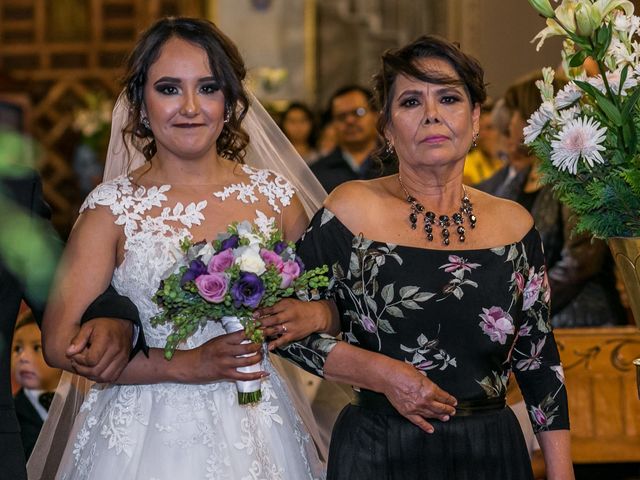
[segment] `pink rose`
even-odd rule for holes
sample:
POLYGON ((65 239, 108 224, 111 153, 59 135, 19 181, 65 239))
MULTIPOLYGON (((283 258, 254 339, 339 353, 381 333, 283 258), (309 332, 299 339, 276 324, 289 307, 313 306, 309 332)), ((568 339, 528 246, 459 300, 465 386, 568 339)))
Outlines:
POLYGON ((208 273, 212 274, 218 272, 222 272, 226 270, 232 266, 234 261, 234 255, 232 249, 227 249, 213 256, 210 261, 207 268, 208 273))
POLYGON ((543 410, 538 407, 532 405, 531 410, 531 414, 536 424, 542 427, 547 425, 548 420, 546 415, 543 410))
POLYGON ((508 334, 513 334, 515 330, 512 317, 500 307, 494 306, 489 309, 482 308, 483 313, 479 315, 482 319, 479 325, 480 325, 484 333, 490 337, 491 341, 504 345, 508 334))
POLYGON ((262 259, 266 265, 273 265, 277 268, 278 272, 282 272, 283 267, 284 263, 282 259, 278 254, 273 251, 262 248, 260 251, 260 255, 262 259))
POLYGON ((550 302, 551 296, 551 291, 549 283, 548 276, 546 270, 545 271, 543 277, 542 290, 543 288, 543 301, 548 304, 550 302))
POLYGON ((515 279, 519 293, 520 292, 524 291, 525 281, 524 277, 521 273, 517 272, 515 274, 515 279))
POLYGON ((522 310, 525 311, 531 308, 535 303, 538 299, 541 288, 542 287, 543 279, 542 275, 535 273, 534 267, 531 267, 528 280, 523 293, 523 303, 522 310))
POLYGON ((206 300, 212 303, 220 303, 223 301, 228 289, 228 279, 226 275, 222 273, 215 272, 207 275, 202 275, 196 278, 195 281, 199 294, 206 300))
POLYGON ((299 264, 295 261, 289 260, 283 263, 283 267, 281 273, 282 282, 281 283, 280 288, 288 288, 294 280, 298 278, 301 272, 299 264))

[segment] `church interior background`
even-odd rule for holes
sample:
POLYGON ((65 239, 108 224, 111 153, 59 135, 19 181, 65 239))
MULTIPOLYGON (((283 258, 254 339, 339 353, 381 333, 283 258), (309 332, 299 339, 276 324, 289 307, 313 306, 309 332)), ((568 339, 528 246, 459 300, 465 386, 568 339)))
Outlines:
MULTIPOLYGON (((208 17, 237 43, 249 69, 249 82, 257 97, 273 111, 282 111, 290 101, 300 100, 322 111, 331 93, 341 85, 357 83, 368 85, 383 50, 404 44, 423 33, 436 33, 459 42, 463 50, 476 56, 485 68, 489 96, 499 98, 510 83, 533 70, 560 63, 560 42, 550 39, 539 53, 530 41, 544 24, 525 0, 91 0, 0 0, 0 103, 20 107, 16 121, 38 144, 37 166, 43 178, 46 198, 52 208, 54 224, 64 237, 69 233, 86 190, 82 186, 90 166, 76 162, 78 145, 87 143, 102 161, 108 139, 110 110, 120 90, 121 64, 140 31, 165 14, 208 17), (91 132, 82 131, 91 121, 91 132)), ((597 344, 565 344, 565 352, 573 351, 576 369, 590 370, 590 376, 578 379, 571 399, 575 462, 635 464, 640 461, 640 407, 631 360, 640 353, 638 334, 617 342, 615 336, 599 339, 597 344), (598 412, 613 408, 616 413, 604 419, 598 412)))

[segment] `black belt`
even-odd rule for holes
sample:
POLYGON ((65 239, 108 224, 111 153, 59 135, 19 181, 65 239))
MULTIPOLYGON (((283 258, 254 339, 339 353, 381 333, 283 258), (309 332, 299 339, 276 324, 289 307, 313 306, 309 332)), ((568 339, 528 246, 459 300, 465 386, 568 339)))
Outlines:
MULTIPOLYGON (((459 401, 456 407, 455 417, 476 415, 481 414, 494 413, 503 410, 506 405, 505 398, 493 398, 486 399, 463 401, 459 401)), ((367 390, 362 390, 359 392, 355 392, 355 397, 350 404, 376 411, 380 413, 400 415, 400 414, 383 394, 367 390)))

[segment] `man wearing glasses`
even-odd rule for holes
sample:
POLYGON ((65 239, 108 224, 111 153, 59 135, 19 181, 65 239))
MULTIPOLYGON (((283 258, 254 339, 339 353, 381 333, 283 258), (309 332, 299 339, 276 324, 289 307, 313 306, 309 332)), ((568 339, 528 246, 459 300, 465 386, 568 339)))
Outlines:
POLYGON ((380 141, 376 128, 378 115, 373 106, 373 95, 368 89, 355 85, 339 88, 332 96, 329 102, 329 107, 336 134, 337 146, 332 152, 316 161, 311 168, 313 172, 328 193, 342 183, 352 180, 374 178, 395 173, 397 167, 394 162, 387 159, 378 160, 372 157, 372 153, 380 147, 380 141))

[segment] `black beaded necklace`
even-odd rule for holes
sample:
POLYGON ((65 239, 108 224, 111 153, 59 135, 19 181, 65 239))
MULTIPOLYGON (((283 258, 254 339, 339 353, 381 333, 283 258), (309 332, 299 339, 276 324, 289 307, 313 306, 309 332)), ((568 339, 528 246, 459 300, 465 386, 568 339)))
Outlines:
POLYGON ((463 185, 463 196, 459 211, 454 213, 450 217, 447 215, 441 215, 437 216, 433 211, 425 211, 425 207, 409 194, 399 174, 398 180, 402 189, 411 208, 409 216, 410 225, 414 231, 417 227, 418 216, 424 215, 424 230, 428 241, 433 241, 433 225, 441 227, 442 242, 447 247, 450 243, 450 234, 449 229, 452 221, 456 228, 459 242, 463 243, 466 239, 466 231, 464 225, 464 216, 467 217, 471 229, 475 228, 477 219, 473 211, 473 206, 463 185))

